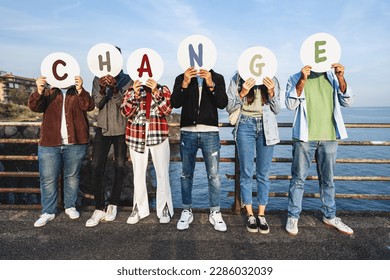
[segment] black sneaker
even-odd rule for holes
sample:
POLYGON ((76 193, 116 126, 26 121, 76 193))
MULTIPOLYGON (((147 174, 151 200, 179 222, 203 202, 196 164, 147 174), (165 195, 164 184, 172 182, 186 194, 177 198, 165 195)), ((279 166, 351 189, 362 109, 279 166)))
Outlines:
POLYGON ((259 214, 258 219, 259 226, 258 224, 259 230, 259 232, 262 234, 268 234, 269 232, 269 227, 266 221, 265 216, 260 216, 259 214))
POLYGON ((258 229, 256 219, 252 214, 251 216, 249 216, 246 223, 246 227, 248 231, 254 233, 258 232, 258 229))

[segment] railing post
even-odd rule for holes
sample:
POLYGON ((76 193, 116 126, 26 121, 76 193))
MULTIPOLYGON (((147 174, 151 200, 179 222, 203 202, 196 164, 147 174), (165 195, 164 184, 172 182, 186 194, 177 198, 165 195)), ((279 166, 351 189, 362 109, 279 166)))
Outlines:
POLYGON ((234 168, 235 180, 234 178, 235 185, 234 204, 234 213, 236 214, 240 214, 241 212, 241 204, 240 185, 239 171, 240 172, 239 166, 238 153, 237 146, 236 144, 234 145, 235 149, 235 153, 234 168))

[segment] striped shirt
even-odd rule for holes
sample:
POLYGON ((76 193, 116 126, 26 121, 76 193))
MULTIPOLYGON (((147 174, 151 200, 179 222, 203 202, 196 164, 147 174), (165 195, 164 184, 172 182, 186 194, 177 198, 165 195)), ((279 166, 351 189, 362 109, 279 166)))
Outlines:
POLYGON ((172 109, 170 102, 171 93, 167 86, 158 86, 159 91, 159 95, 155 97, 152 93, 152 98, 150 98, 150 106, 147 102, 147 95, 151 94, 149 89, 145 87, 148 91, 141 88, 141 97, 137 100, 134 95, 134 91, 131 86, 124 95, 121 107, 121 113, 128 118, 126 128, 126 142, 129 146, 130 149, 143 154, 146 146, 158 145, 168 138, 168 125, 165 116, 171 113, 172 109), (149 122, 148 131, 146 131, 146 123, 149 122), (149 112, 146 111, 150 108, 149 112))

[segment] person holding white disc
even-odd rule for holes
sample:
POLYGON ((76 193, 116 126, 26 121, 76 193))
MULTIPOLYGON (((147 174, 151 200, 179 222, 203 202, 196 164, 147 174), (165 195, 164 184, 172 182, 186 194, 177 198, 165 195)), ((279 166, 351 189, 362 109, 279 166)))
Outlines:
POLYGON ((264 77, 261 85, 255 85, 255 79, 251 77, 245 80, 237 72, 231 80, 228 90, 229 102, 227 108, 227 112, 232 112, 238 108, 242 108, 233 132, 234 137, 237 145, 240 170, 240 180, 241 198, 247 213, 247 218, 246 227, 249 232, 265 234, 269 234, 269 226, 265 217, 265 210, 268 203, 268 197, 270 186, 269 176, 273 155, 274 145, 280 142, 276 117, 281 108, 280 103, 280 87, 277 78, 264 77), (256 157, 256 169, 257 195, 258 213, 257 217, 254 216, 252 196, 252 185, 254 165, 253 163, 256 157))
POLYGON ((288 217, 285 229, 291 235, 298 235, 298 222, 302 208, 302 203, 306 178, 313 159, 316 161, 319 184, 319 192, 321 196, 323 222, 327 225, 334 227, 344 234, 351 235, 355 232, 336 216, 334 173, 337 154, 338 140, 347 138, 347 134, 341 111, 341 106, 348 107, 352 104, 353 94, 344 77, 345 67, 338 62, 340 47, 335 38, 325 33, 319 33, 311 36, 303 43, 301 51, 301 58, 304 65, 300 72, 290 76, 287 83, 285 104, 287 108, 295 112, 292 134, 293 142, 292 152, 293 156, 291 171, 292 176, 289 187, 288 210, 288 217), (337 50, 333 56, 332 50, 337 50), (312 60, 308 59, 307 53, 312 60))
POLYGON ((72 219, 77 219, 80 215, 76 208, 76 202, 78 193, 80 170, 83 158, 86 155, 89 142, 89 125, 86 112, 93 110, 95 106, 93 98, 90 95, 83 87, 83 81, 80 76, 76 76, 72 85, 69 84, 65 90, 55 87, 48 87, 46 77, 42 76, 36 80, 37 90, 30 95, 28 103, 29 108, 33 111, 43 113, 43 119, 41 127, 41 135, 38 148, 38 155, 41 193, 42 213, 34 225, 36 227, 42 227, 48 222, 54 219, 57 211, 57 204, 58 190, 57 181, 62 169, 63 171, 65 213, 72 219))
POLYGON ((132 161, 134 178, 133 210, 127 221, 128 224, 135 224, 150 214, 148 196, 146 182, 146 174, 150 152, 156 173, 157 181, 156 206, 156 212, 160 223, 169 223, 174 213, 169 177, 170 148, 168 136, 168 124, 165 116, 171 113, 172 108, 170 103, 171 93, 167 86, 159 85, 154 79, 150 78, 144 83, 139 80, 135 80, 133 85, 128 89, 123 98, 121 109, 122 114, 128 118, 126 129, 126 141, 129 147, 130 155, 132 161))

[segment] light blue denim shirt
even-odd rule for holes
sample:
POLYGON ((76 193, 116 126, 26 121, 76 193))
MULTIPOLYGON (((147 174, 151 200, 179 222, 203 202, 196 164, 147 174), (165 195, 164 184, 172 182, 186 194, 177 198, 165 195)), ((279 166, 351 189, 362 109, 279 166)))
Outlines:
MULTIPOLYGON (((295 113, 293 127, 292 138, 298 139, 305 142, 308 142, 308 130, 307 109, 304 89, 300 97, 298 97, 296 90, 296 86, 301 76, 301 72, 291 75, 287 83, 285 104, 288 109, 295 110, 295 113)), ((342 115, 341 110, 341 106, 348 107, 353 103, 353 93, 349 85, 344 95, 340 90, 338 81, 333 71, 327 71, 326 74, 333 88, 334 109, 333 114, 336 132, 336 139, 344 139, 348 137, 342 115)))
MULTIPOLYGON (((276 116, 280 111, 281 107, 280 100, 280 86, 278 81, 274 76, 272 79, 275 85, 273 98, 263 105, 263 123, 264 133, 267 145, 274 145, 280 142, 278 127, 276 116)), ((237 91, 239 76, 237 72, 231 79, 227 93, 228 99, 228 104, 226 108, 227 112, 230 113, 241 107, 242 107, 244 101, 240 98, 237 91)), ((238 118, 238 120, 233 131, 234 138, 236 141, 237 133, 237 129, 241 116, 241 112, 238 118)))

